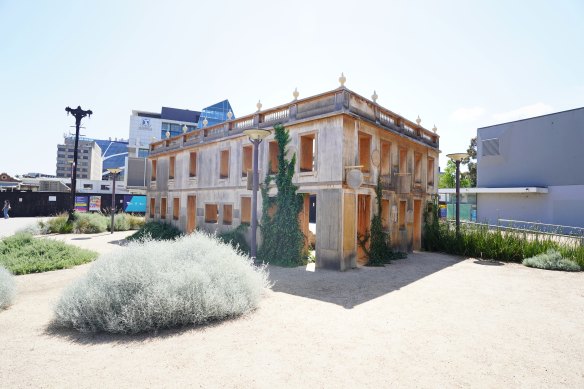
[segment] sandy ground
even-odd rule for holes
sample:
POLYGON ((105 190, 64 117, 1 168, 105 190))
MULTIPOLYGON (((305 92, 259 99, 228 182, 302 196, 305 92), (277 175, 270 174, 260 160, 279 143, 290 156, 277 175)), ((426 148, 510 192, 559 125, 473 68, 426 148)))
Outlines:
POLYGON ((10 217, 9 219, 5 219, 0 216, 0 238, 14 234, 17 231, 25 228, 31 225, 35 224, 40 220, 45 220, 49 218, 45 217, 17 217, 19 218, 10 217))
MULTIPOLYGON (((90 265, 84 265, 73 269, 17 277, 18 295, 15 305, 0 314, 0 387, 233 387, 244 388, 305 387, 325 388, 404 387, 584 387, 584 273, 563 273, 532 269, 513 264, 500 264, 426 253, 417 253, 384 268, 363 268, 343 273, 317 270, 270 268, 274 284, 257 311, 245 317, 212 326, 165 331, 155 335, 125 336, 81 334, 76 332, 50 329, 51 309, 64 287, 84 274, 90 265)), ((122 233, 72 241, 76 236, 64 238, 76 244, 107 250, 126 249, 108 242, 119 240, 122 233)))

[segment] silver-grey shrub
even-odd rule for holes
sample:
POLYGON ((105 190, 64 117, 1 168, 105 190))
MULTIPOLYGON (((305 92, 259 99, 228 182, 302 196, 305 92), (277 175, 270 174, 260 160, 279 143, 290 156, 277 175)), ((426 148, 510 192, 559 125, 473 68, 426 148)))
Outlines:
POLYGON ((524 259, 522 262, 525 266, 537 268, 550 270, 573 271, 577 272, 581 270, 580 266, 574 261, 566 258, 563 258, 561 253, 555 250, 551 249, 544 253, 528 258, 524 259))
POLYGON ((0 266, 0 309, 3 309, 11 305, 13 301, 15 295, 16 287, 13 275, 7 270, 4 267, 0 266))
POLYGON ((230 246, 202 232, 197 232, 174 241, 155 241, 133 242, 123 249, 100 258, 94 263, 85 276, 66 290, 55 308, 55 324, 87 332, 137 333, 155 331, 159 329, 204 323, 233 317, 250 312, 256 308, 263 292, 270 285, 265 267, 256 267, 248 257, 236 251, 230 246))

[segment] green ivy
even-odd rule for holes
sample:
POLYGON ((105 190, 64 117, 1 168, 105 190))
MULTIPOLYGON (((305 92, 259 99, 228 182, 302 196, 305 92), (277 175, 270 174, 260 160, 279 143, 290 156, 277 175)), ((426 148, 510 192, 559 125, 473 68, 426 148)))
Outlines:
POLYGON ((358 234, 358 243, 365 252, 369 259, 368 264, 370 266, 381 266, 390 262, 390 260, 395 259, 404 258, 403 253, 394 253, 391 246, 391 243, 389 234, 383 230, 381 214, 382 214, 382 189, 380 176, 378 176, 377 185, 375 190, 377 207, 377 212, 373 217, 371 221, 371 226, 370 230, 366 231, 365 235, 358 234), (369 249, 367 247, 367 242, 370 241, 369 249))
POLYGON ((297 193, 298 187, 291 182, 294 175, 296 160, 296 154, 288 161, 285 157, 286 147, 290 141, 289 133, 283 125, 279 124, 274 127, 276 140, 278 145, 278 171, 275 176, 267 175, 261 190, 263 204, 262 209, 261 228, 263 240, 258 252, 258 259, 268 263, 284 266, 298 266, 303 264, 304 236, 300 228, 298 216, 303 206, 303 197, 297 193), (269 197, 268 193, 271 182, 275 182, 278 194, 274 197, 269 197), (275 206, 275 213, 270 217, 270 210, 275 206))

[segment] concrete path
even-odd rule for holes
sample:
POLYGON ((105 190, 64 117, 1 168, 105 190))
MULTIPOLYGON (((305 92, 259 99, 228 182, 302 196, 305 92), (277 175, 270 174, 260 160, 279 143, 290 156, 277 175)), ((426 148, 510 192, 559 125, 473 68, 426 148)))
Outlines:
POLYGON ((48 219, 48 217, 22 217, 14 218, 10 217, 9 219, 0 218, 0 237, 8 236, 12 235, 19 230, 23 229, 29 226, 34 225, 39 221, 48 219))

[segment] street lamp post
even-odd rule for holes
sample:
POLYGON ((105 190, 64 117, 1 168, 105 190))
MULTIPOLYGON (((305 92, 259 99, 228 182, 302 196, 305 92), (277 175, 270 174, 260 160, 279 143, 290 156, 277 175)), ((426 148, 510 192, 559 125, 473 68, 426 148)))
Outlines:
POLYGON ((107 168, 108 171, 113 180, 112 192, 111 209, 111 224, 110 231, 111 229, 111 234, 113 234, 115 229, 114 224, 114 219, 116 207, 115 198, 116 177, 121 171, 121 169, 117 168, 107 168))
POLYGON ((459 236, 460 224, 460 164, 463 159, 468 158, 468 153, 454 153, 446 155, 455 162, 456 168, 456 227, 456 235, 459 236))
POLYGON ((68 115, 70 114, 75 117, 76 121, 75 123, 76 131, 74 147, 74 157, 72 173, 71 182, 72 185, 71 190, 71 207, 69 211, 69 221, 72 221, 74 217, 75 207, 76 183, 78 152, 78 147, 79 135, 81 120, 87 116, 89 117, 94 113, 90 110, 83 110, 79 105, 77 108, 73 109, 66 107, 66 111, 68 115))
POLYGON ((251 222, 251 228, 252 232, 251 241, 251 256, 255 262, 257 254, 257 193, 259 184, 258 169, 258 148, 263 139, 271 133, 269 130, 263 130, 258 128, 256 129, 246 130, 242 132, 248 136, 250 141, 253 145, 253 176, 251 222))

